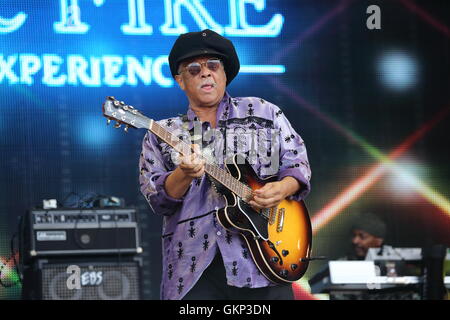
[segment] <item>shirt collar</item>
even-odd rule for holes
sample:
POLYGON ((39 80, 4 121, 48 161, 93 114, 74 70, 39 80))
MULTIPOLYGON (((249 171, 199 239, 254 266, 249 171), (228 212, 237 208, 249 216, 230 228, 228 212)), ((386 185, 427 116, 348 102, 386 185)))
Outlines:
MULTIPOLYGON (((219 121, 223 121, 228 119, 229 117, 232 98, 226 91, 223 97, 218 106, 216 116, 216 125, 218 125, 219 121)), ((192 129, 195 121, 199 121, 199 119, 191 108, 189 105, 187 113, 187 117, 189 122, 189 126, 188 130, 192 129)))

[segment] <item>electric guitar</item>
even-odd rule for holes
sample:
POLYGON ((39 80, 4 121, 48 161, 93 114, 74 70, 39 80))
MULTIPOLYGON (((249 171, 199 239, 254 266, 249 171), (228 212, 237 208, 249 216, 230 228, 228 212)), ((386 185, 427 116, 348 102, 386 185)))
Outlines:
MULTIPOLYGON (((219 222, 223 227, 232 232, 238 232, 245 240, 254 262, 265 277, 274 283, 288 283, 296 281, 304 275, 308 267, 312 245, 312 230, 308 212, 303 201, 284 200, 276 207, 257 211, 247 203, 252 197, 252 190, 260 188, 269 182, 276 181, 277 177, 273 176, 263 180, 259 179, 250 165, 245 158, 237 154, 233 158, 232 163, 227 164, 224 169, 213 163, 205 163, 205 171, 213 182, 219 185, 226 202, 226 206, 217 210, 216 215, 219 222)), ((112 120, 116 121, 115 128, 125 125, 125 132, 129 127, 147 129, 164 141, 182 155, 186 155, 192 153, 191 146, 180 139, 155 121, 145 116, 136 109, 112 97, 108 97, 103 105, 103 115, 108 119, 108 123, 112 120)))

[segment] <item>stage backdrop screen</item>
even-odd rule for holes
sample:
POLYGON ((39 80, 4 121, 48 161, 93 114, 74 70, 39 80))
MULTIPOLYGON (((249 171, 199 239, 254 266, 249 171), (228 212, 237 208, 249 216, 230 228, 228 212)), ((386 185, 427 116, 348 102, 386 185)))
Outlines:
MULTIPOLYGON (((131 130, 127 133, 107 125, 101 109, 106 96, 113 96, 157 120, 186 113, 188 101, 170 74, 167 57, 174 42, 181 33, 211 29, 230 39, 235 45, 241 64, 240 73, 226 90, 233 96, 256 96, 278 105, 305 142, 312 171, 312 191, 305 200, 313 225, 313 255, 337 259, 351 252, 350 227, 356 215, 367 213, 378 215, 388 226, 387 244, 399 247, 418 247, 430 243, 450 244, 450 187, 448 116, 450 110, 449 77, 450 10, 446 1, 254 0, 38 0, 0 0, 0 261, 1 275, 0 299, 20 298, 21 287, 10 246, 17 248, 18 219, 29 209, 41 206, 43 199, 57 199, 60 205, 73 196, 81 199, 90 194, 118 196, 139 209, 144 230, 146 298, 158 299, 161 274, 161 217, 151 211, 139 190, 138 160, 145 130, 131 130)), ((311 278, 327 261, 312 262, 303 280, 311 278)), ((306 280, 301 283, 308 291, 306 280)))

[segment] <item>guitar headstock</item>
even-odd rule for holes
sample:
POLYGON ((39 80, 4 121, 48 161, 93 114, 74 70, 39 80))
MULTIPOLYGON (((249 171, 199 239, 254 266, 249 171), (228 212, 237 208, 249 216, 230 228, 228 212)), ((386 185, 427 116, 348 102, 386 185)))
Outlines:
POLYGON ((107 125, 112 120, 116 121, 115 128, 119 128, 122 124, 125 125, 125 131, 127 131, 129 127, 136 128, 148 128, 151 121, 148 117, 144 116, 140 111, 129 105, 127 105, 122 101, 120 101, 109 95, 103 104, 103 114, 107 119, 107 125))

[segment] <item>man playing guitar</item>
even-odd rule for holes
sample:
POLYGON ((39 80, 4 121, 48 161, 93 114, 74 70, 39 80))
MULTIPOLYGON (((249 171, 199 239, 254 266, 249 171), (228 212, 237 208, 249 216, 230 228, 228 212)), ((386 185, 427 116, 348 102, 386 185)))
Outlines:
POLYGON ((309 194, 311 173, 303 140, 295 131, 280 109, 264 99, 253 97, 233 98, 224 90, 238 73, 240 65, 234 46, 229 40, 210 30, 183 34, 177 39, 169 55, 171 73, 188 98, 189 106, 186 115, 157 121, 158 125, 192 146, 191 152, 181 155, 150 130, 145 136, 140 161, 140 188, 155 213, 162 215, 164 219, 162 241, 163 270, 161 288, 161 299, 293 299, 290 283, 301 276, 307 268, 301 264, 309 257, 311 239, 310 226, 306 210, 300 202, 309 194), (275 175, 273 182, 258 183, 259 179, 275 175), (243 160, 234 154, 242 154, 248 169, 239 170, 243 160), (291 247, 287 247, 290 239, 298 235, 302 234, 291 247), (286 231, 294 224, 302 225, 291 231, 286 231), (304 212, 294 219, 294 210, 304 212), (222 170, 228 164, 235 169, 222 170), (256 173, 254 179, 250 178, 252 169, 256 173), (293 232, 282 239, 283 232, 293 232))

